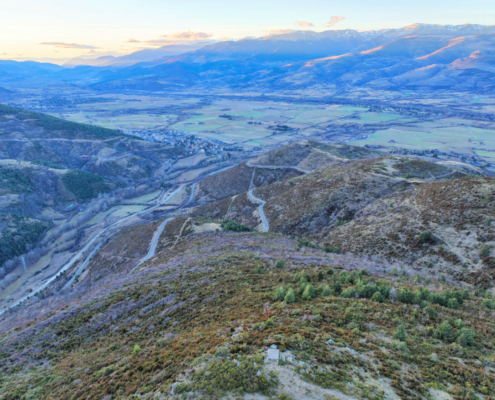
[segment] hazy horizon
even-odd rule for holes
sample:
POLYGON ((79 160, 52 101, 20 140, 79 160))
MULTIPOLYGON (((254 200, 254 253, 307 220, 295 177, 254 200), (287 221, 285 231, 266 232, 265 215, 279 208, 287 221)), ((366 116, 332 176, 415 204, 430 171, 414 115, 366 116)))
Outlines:
POLYGON ((495 11, 495 4, 489 0, 460 1, 439 0, 433 4, 424 0, 398 2, 381 0, 372 4, 363 0, 351 3, 340 1, 331 3, 321 0, 312 0, 303 4, 292 0, 286 1, 274 0, 267 4, 258 0, 252 1, 248 7, 236 3, 230 4, 217 0, 206 2, 195 0, 180 3, 160 2, 155 0, 133 1, 122 4, 113 0, 102 2, 91 0, 81 1, 69 4, 60 0, 51 0, 41 3, 31 0, 21 0, 6 6, 0 18, 0 60, 36 60, 62 63, 75 57, 94 58, 105 55, 124 55, 146 48, 156 48, 169 44, 185 44, 200 41, 212 41, 235 40, 247 37, 261 37, 269 34, 293 30, 324 31, 330 29, 341 29, 370 30, 399 28, 416 23, 449 25, 476 24, 489 25, 494 23, 491 17, 495 11))

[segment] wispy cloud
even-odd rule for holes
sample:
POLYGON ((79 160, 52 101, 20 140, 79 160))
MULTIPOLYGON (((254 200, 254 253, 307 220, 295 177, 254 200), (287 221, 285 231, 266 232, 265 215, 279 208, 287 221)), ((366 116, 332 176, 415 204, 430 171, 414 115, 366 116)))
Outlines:
POLYGON ((299 27, 313 27, 316 26, 312 23, 307 21, 301 21, 297 20, 296 23, 299 27))
POLYGON ((295 32, 295 30, 291 29, 275 29, 277 30, 272 30, 267 32, 269 36, 274 35, 286 34, 295 32))
POLYGON ((184 32, 179 32, 169 35, 163 35, 163 37, 178 40, 203 40, 211 38, 214 35, 203 32, 186 31, 184 32))
POLYGON ((43 42, 38 44, 42 45, 46 45, 53 46, 60 48, 69 49, 98 49, 98 47, 93 46, 89 45, 79 44, 74 43, 54 42, 43 42))
POLYGON ((142 43, 152 46, 163 46, 168 44, 172 44, 172 42, 170 40, 166 39, 157 39, 155 40, 149 40, 141 42, 142 43))
POLYGON ((345 19, 345 17, 341 16, 332 16, 330 19, 330 21, 326 23, 327 28, 328 27, 332 27, 338 23, 345 19))
POLYGON ((130 39, 125 42, 126 43, 141 43, 141 41, 134 39, 130 39))

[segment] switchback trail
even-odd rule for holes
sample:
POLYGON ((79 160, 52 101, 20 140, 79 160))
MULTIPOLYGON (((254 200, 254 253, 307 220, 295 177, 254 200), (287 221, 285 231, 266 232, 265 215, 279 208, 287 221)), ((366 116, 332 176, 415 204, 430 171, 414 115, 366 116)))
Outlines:
POLYGON ((269 225, 264 213, 263 208, 266 203, 267 202, 263 200, 258 198, 253 195, 253 190, 255 189, 251 189, 248 193, 248 196, 254 201, 261 204, 259 208, 260 216, 262 220, 263 224, 263 233, 268 232, 269 228, 269 225))

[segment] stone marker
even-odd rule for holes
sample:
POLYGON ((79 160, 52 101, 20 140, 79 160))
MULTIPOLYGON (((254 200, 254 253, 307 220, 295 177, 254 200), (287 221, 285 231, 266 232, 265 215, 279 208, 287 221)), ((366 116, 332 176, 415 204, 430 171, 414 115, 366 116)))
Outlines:
POLYGON ((279 360, 279 350, 277 349, 270 348, 268 349, 267 360, 272 361, 270 360, 277 361, 279 360))

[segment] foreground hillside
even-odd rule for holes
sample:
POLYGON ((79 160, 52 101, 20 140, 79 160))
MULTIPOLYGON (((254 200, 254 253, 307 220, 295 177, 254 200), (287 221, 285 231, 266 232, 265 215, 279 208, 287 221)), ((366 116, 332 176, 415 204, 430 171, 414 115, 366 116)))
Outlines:
POLYGON ((494 180, 469 166, 383 156, 372 151, 345 146, 329 146, 307 141, 293 144, 197 181, 180 205, 172 206, 104 236, 85 256, 28 299, 0 315, 0 398, 5 399, 312 399, 495 399, 495 372, 492 275, 494 235, 494 180))
MULTIPOLYGON (((0 397, 6 399, 129 398, 196 399, 200 398, 361 399, 475 398, 475 393, 493 397, 493 326, 490 321, 494 301, 482 291, 465 290, 453 284, 430 279, 426 274, 409 275, 389 266, 300 246, 297 241, 278 234, 197 232, 193 229, 212 223, 204 220, 188 220, 188 233, 167 245, 149 262, 142 265, 139 272, 129 275, 116 271, 86 293, 74 291, 56 296, 36 296, 15 313, 2 317, 0 347, 0 397), (281 352, 278 361, 267 361, 267 350, 274 346, 281 352)), ((129 232, 126 239, 131 243, 133 235, 129 232)))

